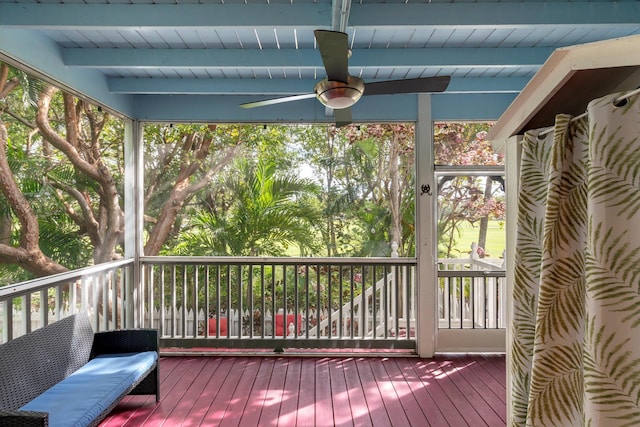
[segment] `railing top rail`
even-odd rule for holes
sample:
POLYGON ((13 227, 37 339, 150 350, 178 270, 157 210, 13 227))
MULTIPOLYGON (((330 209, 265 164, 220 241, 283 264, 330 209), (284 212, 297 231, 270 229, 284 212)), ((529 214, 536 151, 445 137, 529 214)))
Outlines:
POLYGON ((12 285, 8 285, 0 288, 0 301, 12 298, 18 295, 36 291, 51 286, 65 283, 98 273, 115 269, 132 264, 134 263, 133 258, 109 262, 53 275, 41 278, 38 278, 12 285))
POLYGON ((503 260, 498 258, 487 258, 483 259, 467 258, 443 258, 438 260, 438 265, 461 265, 468 264, 479 267, 486 268, 491 270, 504 271, 503 260))
POLYGON ((487 270, 483 271, 479 270, 438 270, 437 274, 439 278, 440 277, 506 277, 506 272, 503 270, 487 270))
POLYGON ((142 264, 152 264, 156 265, 169 264, 199 264, 222 265, 289 265, 375 265, 385 264, 390 265, 416 265, 417 258, 365 257, 259 257, 203 256, 168 257, 164 256, 147 256, 141 258, 142 264))

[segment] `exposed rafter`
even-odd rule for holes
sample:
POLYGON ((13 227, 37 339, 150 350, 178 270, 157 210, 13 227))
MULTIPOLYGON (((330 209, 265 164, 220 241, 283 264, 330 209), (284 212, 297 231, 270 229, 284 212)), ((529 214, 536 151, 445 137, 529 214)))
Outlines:
MULTIPOLYGON (((293 95, 306 93, 315 85, 316 81, 307 79, 292 80, 284 79, 220 79, 216 80, 206 79, 162 78, 109 78, 108 83, 109 91, 113 93, 130 94, 198 94, 235 95, 293 95)), ((529 80, 523 77, 505 77, 501 78, 491 77, 477 78, 469 77, 467 78, 452 78, 447 90, 448 94, 461 93, 519 93, 529 80)), ((372 79, 367 82, 375 82, 380 80, 372 79)))
MULTIPOLYGON (((0 3, 0 26, 25 28, 112 29, 135 29, 240 27, 258 28, 262 27, 301 28, 334 27, 333 4, 316 3, 278 4, 81 4, 39 3, 0 3)), ((511 26, 600 25, 604 24, 637 25, 640 12, 640 2, 615 2, 615 7, 609 2, 557 2, 541 2, 421 3, 404 4, 390 3, 360 3, 347 6, 349 25, 353 27, 376 28, 396 26, 439 27, 484 27, 511 26)))
MULTIPOLYGON (((68 66, 86 67, 133 68, 236 68, 273 67, 322 68, 322 61, 317 51, 289 49, 271 50, 247 49, 219 49, 215 50, 197 49, 124 49, 68 48, 63 50, 63 61, 68 66)), ((432 48, 412 49, 355 49, 352 57, 349 62, 349 67, 423 67, 427 66, 448 67, 505 66, 542 65, 548 56, 553 52, 553 48, 432 48), (384 63, 379 59, 384 57, 384 63)))
POLYGON ((332 0, 332 29, 335 31, 346 32, 351 8, 351 0, 332 0))

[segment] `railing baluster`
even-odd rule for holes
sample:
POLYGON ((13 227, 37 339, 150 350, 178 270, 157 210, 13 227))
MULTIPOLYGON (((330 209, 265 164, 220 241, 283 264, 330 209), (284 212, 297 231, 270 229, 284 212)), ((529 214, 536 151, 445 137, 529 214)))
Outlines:
POLYGON ((253 284, 253 264, 248 265, 248 282, 247 287, 248 285, 249 311, 249 337, 253 339, 254 333, 254 307, 253 284))
POLYGON ((165 300, 166 296, 165 295, 165 266, 161 264, 160 269, 160 280, 159 284, 160 292, 159 312, 160 320, 159 328, 160 332, 160 336, 166 336, 165 311, 166 302, 165 300))
POLYGON ((31 306, 32 294, 28 293, 22 297, 22 301, 21 306, 23 307, 22 314, 23 327, 21 332, 24 334, 31 332, 31 306))
MULTIPOLYGON (((148 300, 146 310, 144 310, 143 313, 146 311, 147 320, 146 327, 151 328, 155 328, 154 318, 153 320, 155 307, 154 301, 154 297, 155 291, 154 286, 155 273, 154 275, 155 270, 151 264, 142 269, 145 273, 145 278, 149 277, 148 278, 148 283, 146 287, 147 296, 148 300)), ((124 289, 124 286, 121 288, 124 289)))
POLYGON ((181 325, 180 332, 183 338, 186 338, 187 321, 187 267, 186 263, 181 265, 182 278, 181 282, 182 286, 181 307, 180 320, 181 318, 181 325))
POLYGON ((394 337, 396 340, 400 336, 400 332, 402 309, 402 298, 401 294, 402 290, 402 282, 400 276, 400 270, 398 266, 394 265, 393 268, 394 280, 393 278, 394 286, 393 285, 394 292, 393 296, 394 302, 394 317, 395 321, 394 330, 394 337))
POLYGON ((495 327, 496 329, 501 327, 499 323, 500 323, 500 319, 501 317, 500 315, 504 301, 502 305, 501 303, 500 292, 499 284, 497 280, 495 282, 495 327))
POLYGON ((452 317, 454 313, 453 300, 455 296, 455 293, 453 293, 452 283, 453 281, 454 283, 455 279, 454 277, 449 277, 447 283, 447 288, 448 290, 447 295, 447 301, 449 309, 448 322, 448 328, 450 329, 452 326, 452 317))
POLYGON ((261 300, 261 306, 260 313, 261 311, 260 320, 260 335, 263 339, 266 335, 266 306, 265 283, 265 265, 261 263, 260 268, 260 278, 261 300))
POLYGON ((464 303, 463 299, 464 285, 464 278, 460 277, 456 279, 458 279, 459 283, 456 287, 456 294, 458 310, 459 312, 458 317, 460 321, 460 326, 461 330, 464 326, 464 303))
POLYGON ((355 324, 356 320, 355 315, 354 294, 355 295, 354 289, 355 291, 354 284, 354 272, 353 265, 349 265, 349 284, 350 282, 349 290, 350 294, 349 301, 350 307, 349 326, 348 330, 349 338, 354 338, 355 324))
POLYGON ((5 342, 13 339, 13 298, 5 301, 4 311, 5 315, 5 320, 4 327, 5 325, 6 335, 5 342))
POLYGON ((341 265, 337 265, 339 274, 338 275, 339 284, 338 282, 339 290, 339 330, 340 328, 339 338, 344 338, 344 321, 345 323, 344 314, 343 306, 344 308, 343 297, 344 292, 343 287, 343 283, 344 279, 343 274, 343 270, 341 265))
POLYGON ((271 332, 271 336, 275 338, 276 328, 277 304, 276 274, 276 265, 271 263, 271 290, 272 294, 271 303, 272 307, 271 308, 272 313, 271 315, 272 319, 271 332))
MULTIPOLYGON (((124 295, 124 291, 125 281, 124 283, 125 272, 121 270, 114 270, 113 269, 117 284, 114 288, 113 304, 114 308, 114 316, 113 329, 121 329, 125 327, 123 320, 124 312, 123 298, 119 299, 118 295, 124 295)), ((140 294, 137 299, 143 304, 142 310, 140 310, 141 319, 140 319, 142 327, 144 327, 144 306, 146 287, 144 280, 140 285, 140 294)))
POLYGON ((304 267, 305 285, 305 321, 304 319, 305 333, 304 335, 307 340, 309 338, 310 320, 310 284, 309 269, 309 265, 305 263, 304 267))
POLYGON ((44 326, 48 324, 48 294, 47 289, 41 289, 40 292, 40 311, 39 315, 40 319, 40 327, 44 326))
POLYGON ((177 320, 178 320, 176 304, 177 304, 177 294, 176 289, 177 291, 176 278, 176 270, 177 266, 173 264, 171 271, 171 329, 170 334, 171 338, 175 338, 177 334, 177 320))
POLYGON ((211 309, 210 304, 210 266, 205 264, 204 269, 204 281, 205 279, 204 288, 204 323, 203 334, 205 338, 209 338, 209 319, 211 315, 210 313, 211 309))
MULTIPOLYGON (((215 315, 216 321, 216 327, 215 336, 218 337, 220 336, 221 311, 221 268, 222 266, 218 265, 216 267, 216 311, 215 315)), ((229 331, 230 326, 227 322, 227 331, 229 331)))
POLYGON ((294 275, 294 300, 293 305, 294 313, 293 311, 294 316, 293 321, 294 319, 294 330, 293 334, 294 338, 298 338, 299 328, 298 320, 299 306, 299 289, 298 284, 299 278, 298 269, 298 265, 293 265, 294 275))
POLYGON ((361 338, 366 338, 368 334, 369 322, 369 311, 368 298, 366 290, 367 272, 367 266, 363 265, 361 269, 361 279, 360 283, 361 287, 361 308, 362 306, 361 315, 361 319, 362 325, 360 329, 361 333, 359 334, 361 338))
POLYGON ((198 303, 199 295, 199 265, 194 263, 193 268, 193 294, 192 298, 193 314, 193 336, 194 338, 198 336, 199 328, 199 307, 198 303))
POLYGON ((329 320, 328 325, 327 335, 328 339, 332 339, 333 335, 333 291, 332 287, 333 283, 332 276, 332 265, 328 263, 326 266, 328 288, 327 305, 327 315, 329 320))
POLYGON ((476 319, 475 315, 476 309, 475 311, 476 297, 475 299, 476 291, 475 293, 476 288, 476 284, 477 280, 474 278, 470 280, 469 291, 470 289, 469 300, 470 310, 471 324, 471 328, 474 329, 476 328, 476 319))
POLYGON ((412 283, 410 279, 410 271, 408 266, 400 266, 403 272, 403 286, 405 294, 405 311, 406 333, 406 337, 408 340, 411 336, 411 330, 412 326, 411 321, 412 321, 411 304, 412 295, 410 291, 410 283, 412 283))
POLYGON ((321 312, 322 308, 321 301, 321 280, 320 282, 321 274, 321 264, 315 264, 316 268, 316 299, 315 322, 316 337, 320 338, 322 334, 320 327, 322 319, 321 312))
POLYGON ((226 276, 226 293, 227 297, 225 314, 227 319, 227 337, 231 336, 232 323, 231 310, 231 265, 227 263, 226 276))
POLYGON ((108 304, 109 290, 108 288, 109 284, 109 274, 100 274, 100 297, 102 309, 102 327, 101 331, 108 330, 109 314, 108 316, 109 302, 108 304))

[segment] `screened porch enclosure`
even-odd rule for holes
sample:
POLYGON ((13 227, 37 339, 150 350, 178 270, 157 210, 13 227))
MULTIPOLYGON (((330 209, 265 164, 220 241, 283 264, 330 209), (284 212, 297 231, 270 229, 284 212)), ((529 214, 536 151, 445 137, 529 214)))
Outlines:
MULTIPOLYGON (((96 330, 141 327, 158 328, 164 349, 261 349, 280 351, 287 349, 349 349, 405 351, 429 357, 440 351, 504 351, 504 329, 506 324, 505 283, 501 259, 478 258, 472 249, 468 257, 436 259, 434 249, 440 237, 432 236, 434 195, 426 182, 434 182, 433 157, 436 151, 429 113, 431 98, 420 97, 419 108, 427 118, 414 123, 369 123, 341 130, 323 125, 170 124, 120 119, 114 130, 122 133, 123 143, 116 139, 107 151, 114 157, 101 159, 112 168, 110 179, 90 187, 78 179, 86 200, 94 198, 96 213, 105 202, 94 188, 107 188, 123 200, 112 220, 123 218, 122 243, 117 243, 112 258, 125 258, 9 286, 0 290, 0 333, 2 343, 80 310, 88 311, 96 330), (471 346, 466 337, 483 337, 471 346), (299 222, 296 213, 312 213, 299 222), (303 210, 295 205, 310 201, 303 210)), ((469 126, 473 147, 457 146, 460 153, 475 151, 484 139, 477 136, 487 124, 469 126)), ((57 175, 44 177, 59 188, 69 189, 68 207, 78 200, 72 186, 56 184, 57 175)), ((87 106, 87 118, 105 112, 96 106, 87 106)), ((466 197, 475 197, 479 189, 465 183, 466 197)), ((119 239, 107 234, 94 241, 119 239)), ((85 104, 81 99, 73 99, 78 109, 85 104)), ((499 164, 490 170, 502 174, 499 164)))

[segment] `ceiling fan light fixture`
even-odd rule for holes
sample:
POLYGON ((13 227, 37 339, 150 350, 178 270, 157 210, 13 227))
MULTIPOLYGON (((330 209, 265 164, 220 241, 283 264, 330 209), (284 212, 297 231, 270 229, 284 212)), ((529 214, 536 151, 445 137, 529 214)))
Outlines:
POLYGON ((335 109, 342 109, 350 107, 356 103, 360 99, 364 92, 365 85, 363 80, 357 77, 349 76, 347 83, 325 79, 316 84, 314 91, 319 101, 326 106, 335 109))

